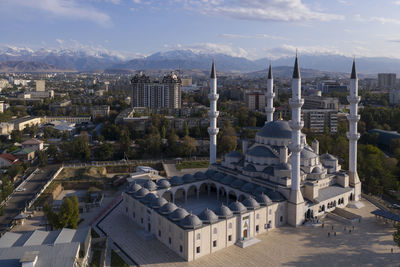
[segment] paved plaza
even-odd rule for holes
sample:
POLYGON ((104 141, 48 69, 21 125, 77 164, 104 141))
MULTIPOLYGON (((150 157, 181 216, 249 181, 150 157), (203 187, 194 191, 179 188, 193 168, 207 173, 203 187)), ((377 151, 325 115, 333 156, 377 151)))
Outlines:
POLYGON ((376 222, 375 217, 369 213, 377 208, 368 202, 363 201, 365 207, 359 210, 349 209, 363 217, 360 223, 356 223, 354 229, 348 225, 344 231, 345 224, 329 219, 325 219, 324 227, 301 227, 295 228, 287 226, 275 229, 266 234, 258 236, 261 242, 245 249, 233 246, 191 262, 186 262, 160 242, 155 239, 144 242, 136 233, 139 228, 123 214, 122 204, 110 214, 99 226, 127 253, 141 266, 250 266, 388 266, 400 266, 400 249, 395 247, 392 237, 393 227, 380 222, 376 222), (394 253, 390 252, 394 247, 394 253), (353 230, 349 233, 348 229, 353 230))

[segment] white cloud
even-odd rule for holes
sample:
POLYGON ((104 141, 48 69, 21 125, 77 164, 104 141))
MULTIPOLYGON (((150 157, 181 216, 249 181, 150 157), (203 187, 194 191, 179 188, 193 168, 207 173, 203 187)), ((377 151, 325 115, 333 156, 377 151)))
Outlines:
POLYGON ((400 5, 400 1, 394 1, 393 3, 396 5, 400 5))
POLYGON ((389 18, 385 17, 375 17, 365 18, 360 15, 361 14, 356 14, 358 15, 355 15, 354 20, 361 22, 371 22, 383 24, 395 24, 400 25, 400 19, 389 18))
POLYGON ((141 2, 141 0, 131 0, 136 4, 140 4, 141 2))
MULTIPOLYGON (((91 6, 87 5, 83 5, 79 3, 75 0, 37 0, 33 1, 29 0, 21 0, 17 1, 13 0, 6 0, 8 6, 15 6, 36 9, 38 9, 48 13, 48 14, 59 17, 63 17, 73 19, 89 20, 102 25, 106 26, 110 24, 110 18, 107 14, 102 12, 91 6)), ((112 0, 110 1, 115 3, 119 1, 112 0)))
POLYGON ((341 15, 320 12, 311 9, 300 0, 203 0, 199 1, 193 0, 175 0, 175 2, 183 2, 186 8, 194 11, 198 11, 204 14, 220 15, 238 19, 266 21, 314 21, 312 20, 321 21, 342 20, 345 18, 341 15))
POLYGON ((335 47, 312 46, 296 46, 285 44, 281 46, 269 49, 266 50, 266 56, 271 59, 276 59, 282 57, 294 56, 296 52, 297 51, 301 56, 301 54, 312 55, 345 55, 341 52, 335 47))
POLYGON ((243 48, 239 47, 231 47, 233 46, 227 44, 207 43, 194 43, 196 44, 180 45, 182 44, 170 45, 164 45, 164 47, 166 51, 175 50, 189 50, 195 53, 202 54, 202 53, 207 54, 224 54, 236 57, 243 57, 248 58, 252 56, 243 48))
POLYGON ((263 39, 282 40, 287 40, 287 38, 265 34, 246 35, 238 34, 230 34, 226 33, 220 35, 221 37, 231 39, 263 39))
POLYGON ((56 42, 60 45, 62 45, 64 42, 64 40, 60 39, 56 39, 56 42))

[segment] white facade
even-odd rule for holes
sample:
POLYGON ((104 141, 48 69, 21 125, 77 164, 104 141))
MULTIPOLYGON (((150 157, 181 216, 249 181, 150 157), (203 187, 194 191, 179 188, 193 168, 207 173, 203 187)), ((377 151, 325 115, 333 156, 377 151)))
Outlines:
POLYGON ((45 80, 37 80, 35 81, 36 85, 36 91, 39 92, 44 92, 45 90, 45 80))

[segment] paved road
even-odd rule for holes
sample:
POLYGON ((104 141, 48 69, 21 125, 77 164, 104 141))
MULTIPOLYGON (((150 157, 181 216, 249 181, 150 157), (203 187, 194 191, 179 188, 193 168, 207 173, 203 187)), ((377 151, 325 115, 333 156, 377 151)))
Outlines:
POLYGON ((20 213, 25 207, 27 202, 33 199, 34 197, 41 189, 47 182, 50 177, 56 172, 60 165, 50 165, 40 169, 35 175, 25 182, 23 186, 26 190, 22 192, 14 192, 11 196, 4 208, 4 215, 0 217, 0 231, 2 231, 11 223, 12 219, 20 213))

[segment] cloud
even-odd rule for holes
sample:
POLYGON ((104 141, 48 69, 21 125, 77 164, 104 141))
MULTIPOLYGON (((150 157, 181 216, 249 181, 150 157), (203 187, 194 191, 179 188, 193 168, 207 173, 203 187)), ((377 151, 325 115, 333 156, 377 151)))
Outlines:
MULTIPOLYGON (((8 6, 16 6, 24 8, 28 8, 37 9, 45 12, 53 16, 59 17, 63 17, 71 19, 89 20, 104 26, 109 26, 111 21, 109 15, 98 10, 91 6, 87 5, 83 5, 79 3, 75 0, 37 0, 33 1, 29 0, 21 0, 17 1, 13 0, 6 0, 8 6)), ((119 1, 114 0, 109 1, 115 3, 119 1)))
POLYGON ((164 47, 166 51, 177 50, 189 50, 193 52, 193 53, 202 54, 224 54, 236 57, 243 57, 248 58, 252 56, 243 48, 239 47, 231 47, 233 46, 227 44, 207 43, 193 43, 195 44, 180 45, 182 44, 170 45, 164 45, 164 47))
POLYGON ((224 33, 226 34, 220 34, 221 37, 231 39, 264 39, 281 40, 287 40, 287 38, 265 34, 246 35, 238 34, 230 34, 224 33))
POLYGON ((395 24, 400 25, 400 19, 389 18, 385 17, 375 17, 365 18, 358 14, 356 16, 355 14, 354 20, 361 22, 371 22, 383 24, 395 24))
POLYGON ((296 52, 296 51, 301 55, 345 55, 335 47, 312 46, 296 46, 285 44, 281 45, 283 46, 276 47, 269 49, 266 50, 266 54, 268 58, 272 59, 276 59, 281 57, 285 57, 294 56, 296 52))
POLYGON ((285 21, 289 22, 294 21, 320 21, 343 20, 344 16, 335 14, 325 13, 313 10, 312 10, 300 0, 204 0, 200 1, 190 0, 175 0, 175 2, 183 2, 185 7, 190 10, 199 12, 206 15, 211 14, 211 15, 231 17, 231 18, 247 20, 268 21, 285 21))
POLYGON ((400 5, 400 1, 394 1, 393 3, 396 5, 400 5))

